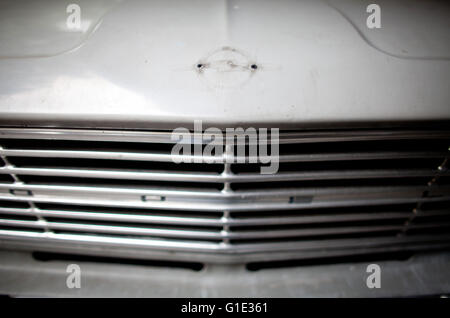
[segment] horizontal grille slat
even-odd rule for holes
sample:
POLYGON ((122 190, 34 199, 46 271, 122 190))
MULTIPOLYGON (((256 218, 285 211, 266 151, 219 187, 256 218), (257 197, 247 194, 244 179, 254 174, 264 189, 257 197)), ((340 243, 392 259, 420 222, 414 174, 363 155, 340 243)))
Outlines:
MULTIPOLYGON (((145 153, 93 151, 45 150, 13 149, 0 149, 0 155, 6 156, 25 157, 64 158, 100 159, 145 161, 178 162, 186 161, 195 162, 205 162, 225 163, 225 155, 217 157, 213 156, 179 155, 174 155, 166 153, 145 153)), ((309 162, 332 161, 355 160, 377 160, 395 159, 418 158, 440 158, 445 156, 446 152, 419 152, 407 151, 399 152, 366 152, 344 153, 297 154, 290 154, 280 155, 279 162, 309 162)), ((257 162, 260 157, 266 163, 271 157, 233 156, 227 160, 235 162, 257 162)))
POLYGON ((56 150, 38 150, 16 149, 0 149, 0 155, 8 156, 27 157, 69 158, 98 159, 125 160, 150 161, 173 162, 174 160, 185 161, 189 160, 193 162, 196 161, 211 161, 215 159, 215 157, 197 156, 192 155, 190 156, 174 156, 170 154, 162 153, 142 153, 118 152, 96 151, 78 151, 56 150))
POLYGON ((60 211, 56 210, 26 209, 8 209, 0 208, 0 214, 5 213, 13 215, 39 215, 45 217, 55 217, 72 219, 91 220, 125 222, 161 224, 195 226, 221 226, 226 223, 217 218, 184 217, 177 216, 149 215, 123 214, 102 212, 100 213, 64 210, 60 211))
MULTIPOLYGON (((167 216, 155 214, 147 215, 126 214, 116 213, 75 211, 67 210, 54 210, 30 208, 0 208, 0 214, 6 214, 22 216, 33 216, 38 215, 46 217, 57 217, 71 219, 92 220, 141 223, 178 225, 195 226, 220 226, 227 225, 239 227, 244 226, 282 225, 295 224, 304 224, 325 223, 380 220, 399 219, 406 219, 410 217, 411 213, 407 211, 401 212, 384 212, 335 214, 294 216, 264 217, 216 218, 194 217, 167 216)), ((422 212, 415 217, 420 218, 424 218, 436 216, 449 216, 448 210, 432 210, 430 211, 422 212)))
MULTIPOLYGON (((191 239, 223 239, 225 238, 232 239, 278 238, 289 237, 314 236, 358 233, 394 231, 402 229, 402 225, 368 226, 305 229, 287 230, 271 230, 257 231, 235 232, 228 232, 198 231, 162 229, 148 227, 114 226, 85 224, 61 222, 25 221, 19 220, 0 220, 0 225, 7 225, 20 227, 43 228, 47 228, 55 230, 78 231, 92 233, 125 234, 137 236, 172 237, 191 239)), ((450 223, 444 224, 433 224, 415 225, 410 228, 424 228, 446 226, 450 223)))
POLYGON ((90 235, 44 233, 16 232, 0 230, 0 235, 7 237, 16 236, 21 238, 38 239, 48 239, 54 241, 69 241, 78 243, 91 244, 101 243, 106 245, 114 245, 134 247, 151 247, 157 249, 168 249, 178 251, 186 250, 192 252, 209 252, 213 251, 228 254, 285 251, 296 251, 320 249, 348 249, 360 247, 368 248, 375 247, 381 247, 386 248, 400 244, 417 243, 450 242, 450 235, 428 235, 413 237, 399 237, 395 243, 391 237, 379 237, 362 240, 358 239, 342 239, 307 241, 300 241, 277 243, 266 243, 234 245, 221 244, 217 244, 210 242, 196 242, 188 241, 184 242, 176 241, 164 241, 153 239, 145 239, 114 237, 106 237, 90 235))
MULTIPOLYGON (((401 225, 368 226, 330 228, 323 228, 275 231, 263 231, 229 232, 196 231, 150 228, 140 228, 134 227, 98 225, 70 223, 56 222, 30 221, 14 220, 0 220, 0 226, 4 225, 8 226, 38 228, 47 228, 57 230, 77 231, 91 233, 124 234, 137 236, 172 237, 191 239, 223 239, 225 238, 238 240, 262 238, 266 239, 274 238, 311 236, 365 233, 396 231, 403 229, 401 225)), ((424 224, 411 226, 411 230, 416 229, 446 227, 450 227, 450 223, 434 223, 430 224, 424 224)))
MULTIPOLYGON (((395 159, 418 158, 440 158, 446 155, 442 152, 372 152, 356 152, 354 153, 324 153, 318 154, 296 155, 281 155, 279 160, 282 162, 304 162, 315 161, 313 162, 322 161, 332 161, 355 160, 378 160, 395 159)), ((238 159, 235 160, 238 162, 238 159)))
MULTIPOLYGON (((439 173, 439 171, 430 169, 420 169, 414 170, 410 169, 370 170, 328 171, 293 173, 282 173, 271 175, 245 173, 233 175, 224 175, 209 173, 182 173, 148 172, 116 171, 99 170, 63 169, 28 168, 6 167, 0 167, 0 173, 5 174, 28 175, 61 176, 114 179, 173 181, 206 182, 216 182, 220 183, 229 182, 237 183, 244 182, 292 181, 293 180, 320 180, 343 179, 395 178, 418 177, 431 177, 439 173)), ((441 174, 447 177, 450 173, 446 171, 441 174)))
MULTIPOLYGON (((285 217, 243 218, 233 219, 227 218, 223 219, 217 218, 184 217, 153 215, 143 215, 125 214, 101 212, 101 213, 64 210, 60 211, 56 210, 26 209, 0 208, 0 214, 5 213, 13 215, 38 215, 46 217, 53 217, 107 221, 144 223, 194 226, 220 226, 227 225, 239 227, 240 226, 249 226, 300 224, 310 224, 328 222, 368 221, 373 220, 400 219, 405 219, 410 216, 410 212, 368 213, 364 213, 336 215, 326 215, 285 217)), ((432 212, 426 214, 429 216, 444 215, 448 212, 432 212)))
MULTIPOLYGON (((164 196, 205 198, 218 199, 243 199, 267 197, 316 196, 314 195, 345 194, 353 194, 362 196, 377 193, 384 195, 391 193, 404 192, 422 192, 428 189, 426 185, 418 186, 390 186, 382 187, 378 186, 364 187, 333 187, 311 188, 295 188, 275 189, 247 190, 228 192, 201 190, 177 190, 149 188, 111 187, 97 185, 93 186, 82 186, 50 185, 26 184, 0 184, 0 189, 11 189, 37 191, 60 192, 89 193, 120 194, 147 195, 164 196)), ((450 192, 450 186, 442 186, 439 190, 450 192)))
MULTIPOLYGON (((83 140, 90 141, 94 140, 101 141, 128 142, 157 143, 174 143, 171 132, 161 131, 128 131, 106 130, 63 129, 45 130, 47 129, 34 129, 0 128, 0 138, 21 139, 65 140, 83 140)), ((366 129, 364 130, 353 130, 315 131, 285 132, 280 135, 280 144, 332 142, 353 141, 382 140, 403 140, 442 139, 449 140, 450 134, 448 130, 424 130, 418 129, 410 130, 406 129, 388 130, 374 130, 366 129)), ((227 140, 222 140, 223 144, 227 140)))
POLYGON ((365 205, 369 206, 374 205, 388 204, 411 203, 441 201, 450 200, 450 196, 425 198, 379 198, 371 200, 365 199, 366 200, 358 199, 350 200, 314 202, 309 203, 297 202, 292 203, 285 201, 281 202, 233 203, 227 203, 176 201, 150 201, 146 202, 138 201, 126 201, 102 200, 86 198, 64 198, 42 197, 24 197, 0 196, 0 200, 12 200, 26 202, 38 202, 61 203, 100 206, 131 207, 138 208, 172 209, 173 210, 199 211, 256 211, 279 210, 306 209, 333 207, 348 207, 360 205, 365 205))
MULTIPOLYGON (((49 251, 61 247, 84 253, 109 253, 115 251, 123 256, 178 259, 198 259, 202 261, 239 262, 302 258, 315 256, 441 248, 450 247, 450 173, 448 166, 450 129, 364 129, 293 131, 281 131, 279 143, 279 170, 274 174, 261 174, 258 159, 272 159, 251 157, 249 151, 253 144, 247 140, 244 154, 237 152, 237 148, 224 146, 235 139, 225 135, 220 141, 224 154, 206 157, 196 154, 171 154, 175 142, 168 131, 136 131, 69 129, 30 129, 0 128, 0 243, 49 251), (178 164, 173 161, 180 159, 186 161, 178 164)), ((184 140, 190 146, 200 143, 202 150, 210 141, 187 136, 184 140)))
POLYGON ((0 220, 0 225, 18 226, 40 228, 47 228, 57 230, 78 231, 92 233, 124 234, 139 236, 172 237, 181 237, 189 239, 194 239, 198 238, 207 239, 220 239, 227 235, 219 232, 205 231, 173 230, 175 229, 162 229, 147 227, 117 226, 98 225, 74 223, 62 222, 40 221, 5 220, 0 220))

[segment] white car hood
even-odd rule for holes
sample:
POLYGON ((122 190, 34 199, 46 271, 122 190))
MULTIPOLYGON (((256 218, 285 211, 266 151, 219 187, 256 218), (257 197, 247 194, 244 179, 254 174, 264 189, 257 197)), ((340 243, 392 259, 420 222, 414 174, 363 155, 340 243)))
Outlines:
POLYGON ((317 125, 366 123, 450 119, 449 88, 450 72, 449 5, 433 1, 380 1, 382 29, 368 29, 366 25, 368 1, 241 1, 77 1, 81 8, 81 30, 69 30, 66 25, 68 2, 60 1, 31 2, 23 1, 0 1, 0 125, 144 128, 170 128, 192 125, 194 120, 203 120, 204 124, 222 127, 241 125, 266 125, 299 128, 317 125))

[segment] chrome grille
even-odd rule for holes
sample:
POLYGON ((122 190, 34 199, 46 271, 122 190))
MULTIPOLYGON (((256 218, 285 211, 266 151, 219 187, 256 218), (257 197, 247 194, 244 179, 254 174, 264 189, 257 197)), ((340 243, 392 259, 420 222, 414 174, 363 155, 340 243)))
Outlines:
POLYGON ((209 262, 242 262, 305 258, 377 252, 450 247, 450 188, 447 164, 450 141, 450 130, 355 130, 284 132, 280 133, 280 170, 276 175, 259 174, 259 165, 250 163, 230 164, 225 161, 228 152, 215 163, 174 164, 171 152, 173 144, 169 132, 2 128, 0 132, 0 236, 2 247, 133 257, 190 260, 209 262))

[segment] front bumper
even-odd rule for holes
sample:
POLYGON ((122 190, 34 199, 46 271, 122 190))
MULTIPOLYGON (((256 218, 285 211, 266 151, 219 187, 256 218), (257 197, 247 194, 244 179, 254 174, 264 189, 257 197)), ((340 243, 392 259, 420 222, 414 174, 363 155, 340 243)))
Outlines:
POLYGON ((440 296, 450 293, 450 252, 418 254, 404 261, 382 261, 374 262, 381 267, 381 288, 369 289, 366 285, 368 262, 270 269, 250 272, 242 266, 224 265, 211 265, 198 272, 185 269, 74 261, 38 261, 28 252, 12 252, 4 250, 0 252, 0 294, 17 297, 389 297, 440 296), (67 265, 77 263, 81 270, 81 289, 70 289, 65 285, 68 275, 66 271, 67 265))

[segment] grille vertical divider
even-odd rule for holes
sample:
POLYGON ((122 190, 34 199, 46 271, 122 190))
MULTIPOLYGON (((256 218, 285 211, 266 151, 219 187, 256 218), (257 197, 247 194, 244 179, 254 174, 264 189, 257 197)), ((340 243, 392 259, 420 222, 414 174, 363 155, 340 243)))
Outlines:
MULTIPOLYGON (((225 144, 225 151, 223 155, 224 160, 224 169, 221 175, 228 176, 232 174, 230 159, 231 160, 234 154, 233 145, 228 144, 228 139, 225 144)), ((230 229, 229 223, 230 219, 230 211, 224 209, 222 219, 224 223, 222 229, 222 233, 226 235, 229 233, 230 229)), ((231 187, 231 182, 224 182, 222 191, 221 192, 226 195, 232 193, 233 191, 231 187)), ((221 243, 225 246, 229 246, 230 242, 229 238, 223 238, 221 243)))
MULTIPOLYGON (((427 188, 423 190, 422 197, 423 198, 427 197, 429 192, 432 187, 436 185, 437 182, 441 176, 443 171, 446 171, 448 168, 448 159, 450 155, 450 145, 447 150, 447 154, 443 160, 443 161, 437 168, 437 172, 435 176, 427 183, 427 188)), ((412 210, 412 214, 411 215, 406 221, 403 228, 402 229, 398 235, 406 235, 410 227, 410 225, 419 214, 423 213, 422 208, 423 202, 417 202, 417 203, 416 207, 412 210)))
MULTIPOLYGON (((51 232, 48 226, 47 221, 44 217, 37 212, 37 210, 36 206, 33 201, 27 201, 29 208, 29 212, 34 216, 35 216, 39 223, 41 223, 43 228, 46 233, 47 233, 51 232)), ((14 181, 14 184, 18 184, 20 185, 24 184, 17 175, 13 174, 10 174, 14 181)), ((13 165, 9 162, 8 157, 4 155, 0 155, 0 156, 4 162, 7 167, 13 167, 13 165)), ((32 191, 28 191, 28 195, 33 196, 32 191)), ((0 150, 4 150, 1 144, 0 146, 0 150)), ((11 189, 10 191, 12 193, 13 193, 11 189)))

